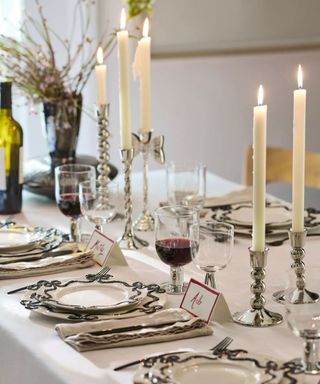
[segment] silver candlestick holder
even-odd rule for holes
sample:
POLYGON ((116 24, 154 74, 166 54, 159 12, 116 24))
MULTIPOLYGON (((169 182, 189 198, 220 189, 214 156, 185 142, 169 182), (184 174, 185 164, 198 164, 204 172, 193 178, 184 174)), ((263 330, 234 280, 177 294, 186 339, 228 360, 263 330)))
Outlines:
POLYGON ((252 297, 250 303, 252 308, 245 311, 235 313, 233 316, 234 321, 239 324, 252 327, 264 327, 273 326, 279 324, 284 320, 281 314, 269 311, 270 310, 265 309, 265 298, 262 296, 265 291, 265 285, 264 281, 265 275, 265 269, 267 262, 268 247, 263 251, 255 251, 249 248, 250 256, 250 263, 252 268, 251 275, 252 279, 254 280, 250 288, 254 296, 252 297))
POLYGON ((131 171, 132 163, 134 156, 134 149, 123 149, 120 151, 121 159, 124 165, 124 170, 125 184, 124 188, 125 200, 125 216, 126 220, 124 233, 118 241, 120 248, 125 249, 133 250, 150 245, 146 241, 139 238, 134 234, 132 222, 132 203, 131 180, 131 171))
POLYGON ((299 304, 314 303, 319 300, 319 294, 310 291, 306 289, 305 272, 305 264, 303 260, 305 256, 305 249, 304 249, 307 233, 306 229, 302 232, 296 232, 290 229, 289 234, 290 241, 292 249, 291 252, 291 256, 293 260, 291 267, 296 275, 296 288, 290 288, 287 290, 276 291, 273 295, 274 300, 281 303, 288 301, 293 304, 299 304))
POLYGON ((103 188, 107 191, 109 180, 110 182, 109 175, 110 171, 109 162, 110 159, 109 154, 109 135, 110 135, 108 130, 109 122, 108 118, 109 114, 109 104, 101 104, 96 107, 96 112, 98 123, 99 130, 98 135, 98 153, 99 151, 98 165, 97 169, 99 174, 97 178, 103 188))
POLYGON ((139 231, 152 231, 154 228, 154 219, 149 209, 148 200, 148 176, 149 166, 148 161, 150 151, 155 160, 161 164, 164 164, 165 160, 164 149, 163 151, 164 141, 164 136, 159 136, 152 139, 152 132, 140 132, 139 136, 133 134, 133 145, 137 153, 141 152, 143 159, 143 210, 134 223, 134 228, 139 231))

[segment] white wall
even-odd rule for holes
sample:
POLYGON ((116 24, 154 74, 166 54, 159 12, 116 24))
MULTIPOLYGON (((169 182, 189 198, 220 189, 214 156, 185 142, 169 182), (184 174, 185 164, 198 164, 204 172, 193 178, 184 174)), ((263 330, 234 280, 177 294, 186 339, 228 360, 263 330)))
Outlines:
MULTIPOLYGON (((165 133, 167 157, 174 160, 185 158, 203 160, 211 171, 235 181, 241 182, 246 149, 252 140, 252 109, 256 102, 258 85, 263 83, 265 90, 265 100, 268 105, 268 145, 292 147, 292 108, 293 90, 296 86, 296 70, 299 63, 303 65, 305 76, 305 86, 307 90, 307 131, 306 144, 307 150, 320 151, 320 128, 319 124, 320 86, 319 70, 320 66, 320 51, 305 52, 208 57, 200 58, 157 60, 153 62, 153 99, 155 132, 165 133)), ((307 192, 307 205, 320 205, 319 192, 315 192, 312 200, 307 192)), ((290 199, 290 189, 282 190, 278 187, 270 191, 290 199)))
MULTIPOLYGON (((305 86, 308 92, 307 107, 307 133, 306 144, 308 150, 320 151, 319 119, 320 91, 320 50, 288 52, 289 53, 230 55, 152 60, 153 125, 155 134, 165 134, 167 159, 178 161, 182 159, 201 160, 208 165, 209 170, 237 182, 242 180, 244 156, 252 137, 252 109, 256 102, 256 95, 259 83, 264 84, 266 101, 268 105, 268 145, 291 147, 292 137, 292 95, 296 85, 296 70, 299 63, 303 65, 305 76, 305 86)), ((121 169, 119 154, 118 77, 117 55, 115 50, 108 60, 108 85, 111 105, 110 126, 111 136, 111 161, 121 169)), ((119 0, 99 1, 100 9, 98 15, 100 29, 107 25, 110 31, 113 27, 117 27, 122 4, 119 0)), ((94 122, 84 118, 81 130, 78 153, 96 154, 97 131, 94 122)), ((38 115, 24 132, 28 139, 29 158, 45 152, 45 138, 40 139, 40 119, 38 115)), ((64 9, 63 19, 58 3, 62 5, 63 0, 47 1, 43 1, 55 17, 58 27, 63 29, 66 25, 65 18, 70 16, 69 6, 64 9)), ((133 131, 138 131, 139 124, 138 86, 132 83, 132 121, 133 131)), ((86 91, 85 103, 88 107, 95 102, 95 80, 93 75, 90 86, 86 91)), ((307 192, 307 205, 320 207, 319 191, 307 192)), ((277 186, 271 192, 290 199, 290 187, 283 189, 277 186)), ((178 19, 176 28, 177 32, 184 21, 178 19)), ((135 160, 134 169, 141 168, 140 161, 135 160)), ((157 0, 158 5, 169 0, 157 0)), ((157 165, 151 162, 151 168, 157 165)), ((132 55, 134 46, 132 41, 132 55)))

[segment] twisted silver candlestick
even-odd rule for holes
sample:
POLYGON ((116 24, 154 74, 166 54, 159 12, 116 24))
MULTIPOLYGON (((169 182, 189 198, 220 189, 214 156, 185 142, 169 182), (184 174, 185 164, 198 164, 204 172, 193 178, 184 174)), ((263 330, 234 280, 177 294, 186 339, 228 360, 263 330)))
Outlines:
POLYGON ((307 230, 305 228, 303 232, 296 232, 290 229, 289 234, 290 241, 292 249, 291 252, 291 256, 293 260, 291 267, 294 271, 296 275, 296 288, 289 288, 288 290, 284 290, 278 291, 273 294, 273 298, 278 302, 283 303, 284 301, 288 301, 293 304, 297 304, 314 303, 319 300, 319 295, 306 289, 305 274, 305 264, 303 260, 305 256, 305 252, 304 248, 307 234, 307 230))
POLYGON ((251 309, 242 312, 238 312, 233 315, 234 321, 242 325, 254 327, 264 327, 276 325, 281 323, 283 319, 280 314, 265 309, 265 299, 262 294, 265 292, 265 285, 264 281, 265 275, 265 270, 268 251, 267 247, 264 251, 255 251, 249 248, 250 256, 250 262, 252 269, 251 276, 254 281, 251 285, 251 291, 254 295, 250 301, 251 309))
POLYGON ((124 165, 124 169, 125 185, 124 189, 125 199, 125 214, 126 220, 124 233, 118 241, 120 248, 124 249, 128 249, 132 250, 142 248, 140 247, 148 246, 148 242, 139 238, 135 235, 133 231, 132 220, 132 204, 131 181, 131 169, 132 163, 134 156, 134 149, 122 149, 120 153, 121 153, 121 159, 124 165))
POLYGON ((109 114, 109 104, 100 104, 96 109, 96 113, 98 121, 99 132, 98 133, 98 146, 99 156, 98 161, 99 163, 97 169, 99 174, 97 179, 100 181, 100 185, 107 190, 109 181, 110 181, 109 176, 110 171, 109 162, 110 157, 109 156, 109 141, 108 143, 109 136, 108 125, 109 127, 109 122, 108 118, 109 114))
POLYGON ((138 136, 133 133, 133 145, 135 149, 136 153, 141 153, 143 157, 143 210, 134 223, 134 228, 139 231, 152 231, 154 228, 154 219, 149 209, 148 200, 148 171, 149 167, 148 163, 149 151, 152 154, 154 159, 161 164, 164 164, 165 158, 163 147, 164 143, 164 136, 159 136, 152 139, 152 132, 141 132, 138 136))

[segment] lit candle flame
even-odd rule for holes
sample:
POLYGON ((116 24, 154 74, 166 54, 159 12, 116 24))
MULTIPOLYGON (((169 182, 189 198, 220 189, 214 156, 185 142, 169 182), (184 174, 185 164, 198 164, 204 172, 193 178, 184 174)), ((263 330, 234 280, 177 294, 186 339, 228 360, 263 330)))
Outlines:
POLYGON ((263 86, 261 85, 259 86, 258 95, 258 105, 263 105, 264 93, 263 86))
POLYGON ((146 18, 143 25, 143 37, 148 37, 149 29, 149 20, 150 19, 146 18))
POLYGON ((121 30, 125 30, 126 26, 126 12, 124 8, 123 7, 121 11, 120 24, 120 28, 121 30))
POLYGON ((97 51, 97 63, 99 64, 103 64, 103 51, 101 46, 100 46, 97 51))
POLYGON ((303 74, 301 65, 299 65, 298 70, 298 88, 302 89, 303 87, 303 74))

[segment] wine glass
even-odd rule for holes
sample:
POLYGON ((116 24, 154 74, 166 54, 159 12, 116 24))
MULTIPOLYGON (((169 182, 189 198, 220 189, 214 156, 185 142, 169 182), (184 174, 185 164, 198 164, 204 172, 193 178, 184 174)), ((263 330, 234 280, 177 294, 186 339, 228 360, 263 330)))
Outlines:
POLYGON ((170 281, 162 285, 168 294, 180 294, 184 292, 187 284, 184 284, 183 271, 182 267, 192 261, 192 248, 198 247, 199 239, 199 209, 195 207, 175 206, 166 206, 155 210, 155 245, 156 251, 161 261, 170 266, 170 281))
POLYGON ((200 163, 193 165, 177 165, 172 162, 167 165, 166 173, 167 177, 167 197, 170 205, 174 205, 197 206, 201 208, 204 204, 206 193, 206 166, 200 163))
POLYGON ((234 241, 234 227, 230 224, 210 220, 200 222, 200 234, 199 249, 193 248, 192 257, 193 261, 198 268, 206 272, 205 280, 205 284, 209 285, 213 288, 217 288, 215 278, 215 272, 223 269, 228 265, 231 260, 234 241))
POLYGON ((118 184, 115 182, 110 183, 106 186, 99 181, 94 179, 81 182, 79 193, 81 211, 86 220, 94 223, 97 230, 103 233, 103 224, 110 222, 116 216, 119 197, 119 191, 118 184))
MULTIPOLYGON (((295 335, 304 338, 303 358, 294 359, 293 362, 300 364, 305 374, 320 374, 320 368, 320 300, 314 303, 294 304, 286 300, 285 303, 287 324, 294 334, 295 335)), ((307 286, 314 292, 320 293, 320 267, 309 267, 306 276, 307 286)), ((295 286, 296 277, 291 270, 289 273, 289 286, 291 287, 295 286)), ((288 294, 293 290, 288 288, 288 294)), ((291 296, 286 294, 286 297, 291 296)))
POLYGON ((66 164, 55 168, 55 195, 56 201, 61 212, 66 216, 71 217, 71 223, 69 239, 70 241, 81 242, 80 225, 79 227, 81 214, 79 194, 79 186, 81 182, 88 180, 94 180, 96 176, 95 168, 93 166, 80 164, 66 164))

